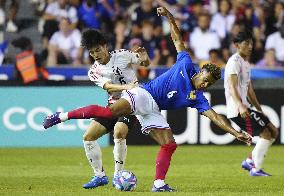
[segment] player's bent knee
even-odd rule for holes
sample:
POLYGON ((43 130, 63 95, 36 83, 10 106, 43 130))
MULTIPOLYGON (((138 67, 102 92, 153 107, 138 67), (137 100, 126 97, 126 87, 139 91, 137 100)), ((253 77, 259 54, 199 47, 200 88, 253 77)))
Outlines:
POLYGON ((262 138, 270 140, 272 138, 272 134, 268 128, 265 128, 261 133, 260 135, 262 138))
POLYGON ((114 132, 113 136, 114 136, 115 139, 125 139, 127 135, 128 131, 125 130, 121 131, 122 130, 114 132))
POLYGON ((85 133, 83 136, 83 140, 86 141, 93 141, 99 139, 93 135, 92 135, 85 133))
POLYGON ((128 127, 125 123, 121 122, 117 122, 115 125, 114 129, 114 133, 113 135, 115 139, 125 139, 128 133, 128 127))

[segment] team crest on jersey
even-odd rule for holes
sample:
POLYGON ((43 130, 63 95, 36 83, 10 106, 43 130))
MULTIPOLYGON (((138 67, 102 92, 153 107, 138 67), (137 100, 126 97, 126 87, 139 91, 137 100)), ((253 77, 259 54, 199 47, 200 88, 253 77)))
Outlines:
POLYGON ((195 100, 196 98, 196 92, 197 91, 194 90, 190 91, 190 92, 187 97, 187 99, 191 100, 195 100))

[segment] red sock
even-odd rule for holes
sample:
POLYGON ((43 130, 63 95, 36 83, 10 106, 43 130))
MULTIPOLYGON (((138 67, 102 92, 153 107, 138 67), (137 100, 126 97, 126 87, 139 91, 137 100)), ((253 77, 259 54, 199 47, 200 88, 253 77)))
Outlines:
POLYGON ((82 119, 99 118, 104 118, 111 119, 112 117, 112 113, 109 107, 103 107, 96 105, 90 105, 85 107, 84 107, 73 110, 69 112, 68 113, 68 119, 82 119))
POLYGON ((161 146, 161 147, 156 160, 156 174, 155 178, 156 180, 159 179, 164 180, 167 173, 168 169, 170 165, 171 157, 175 150, 176 150, 177 146, 175 142, 171 142, 173 143, 166 144, 161 146))

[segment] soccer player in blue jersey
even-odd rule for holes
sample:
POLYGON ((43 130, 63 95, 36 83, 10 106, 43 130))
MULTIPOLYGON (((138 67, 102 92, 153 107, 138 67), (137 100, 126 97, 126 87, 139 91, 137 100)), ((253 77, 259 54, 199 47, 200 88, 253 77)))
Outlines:
POLYGON ((170 25, 171 32, 171 36, 178 53, 176 62, 171 69, 155 79, 141 86, 128 90, 123 90, 121 98, 109 107, 103 107, 96 105, 92 105, 77 109, 64 114, 69 119, 62 118, 59 112, 45 118, 43 125, 47 128, 64 121, 71 119, 102 118, 110 119, 130 115, 136 115, 142 127, 142 132, 149 135, 161 145, 156 161, 156 174, 152 192, 169 192, 176 191, 164 182, 166 174, 170 165, 171 158, 177 147, 170 127, 166 120, 162 115, 160 110, 168 110, 186 107, 196 108, 201 114, 206 116, 210 119, 217 125, 225 131, 233 135, 238 139, 246 143, 251 143, 251 136, 243 132, 239 132, 234 129, 223 116, 216 113, 210 106, 202 91, 217 81, 221 76, 221 71, 215 64, 206 64, 198 73, 194 67, 192 61, 183 43, 179 30, 171 13, 165 7, 161 7, 157 9, 158 15, 167 17, 170 25))

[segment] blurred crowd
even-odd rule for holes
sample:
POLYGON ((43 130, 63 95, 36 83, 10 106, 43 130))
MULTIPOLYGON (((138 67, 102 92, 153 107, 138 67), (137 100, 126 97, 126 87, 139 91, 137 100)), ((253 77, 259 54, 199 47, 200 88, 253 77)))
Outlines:
MULTIPOLYGON (((165 19, 157 16, 156 11, 157 6, 164 6, 173 14, 182 33, 182 37, 195 63, 200 66, 209 61, 216 63, 219 67, 224 67, 228 59, 236 50, 231 39, 242 29, 248 29, 252 31, 254 36, 254 47, 251 61, 256 67, 277 68, 284 68, 284 0, 167 0, 45 0, 30 0, 34 3, 39 19, 38 30, 42 37, 42 51, 37 51, 40 64, 46 66, 56 66, 71 65, 78 66, 93 63, 87 52, 80 47, 80 39, 82 31, 87 28, 93 28, 100 29, 110 40, 110 50, 123 48, 133 50, 140 46, 145 47, 151 60, 151 67, 163 66, 170 67, 176 60, 176 51, 170 37, 169 25, 165 19)), ((18 32, 18 27, 14 21, 21 1, 11 0, 5 16, 5 8, 6 0, 0 0, 0 28, 8 32, 18 32)))

